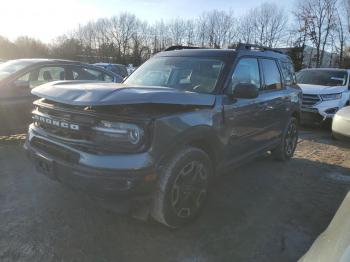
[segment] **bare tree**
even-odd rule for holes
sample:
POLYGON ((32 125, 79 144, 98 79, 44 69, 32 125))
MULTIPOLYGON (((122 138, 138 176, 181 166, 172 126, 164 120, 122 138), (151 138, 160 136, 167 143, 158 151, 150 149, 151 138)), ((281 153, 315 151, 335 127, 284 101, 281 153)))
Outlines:
POLYGON ((250 12, 248 14, 244 15, 239 19, 238 24, 238 34, 239 42, 250 43, 256 43, 255 34, 255 28, 253 22, 253 17, 251 17, 250 12))
MULTIPOLYGON (((65 35, 57 39, 55 43, 50 46, 51 55, 74 59, 78 57, 90 62, 102 61, 111 62, 140 64, 153 54, 162 50, 171 45, 186 45, 217 48, 233 47, 239 42, 255 43, 273 47, 283 44, 287 38, 286 33, 288 17, 283 9, 275 4, 264 3, 248 12, 240 18, 235 17, 231 10, 212 10, 192 19, 187 19, 178 18, 166 21, 161 20, 151 24, 142 21, 134 15, 129 13, 121 13, 110 18, 103 18, 81 25, 69 35, 65 35), (64 47, 68 52, 63 52, 64 47)), ((310 26, 305 25, 302 31, 298 29, 300 34, 305 31, 305 38, 311 41, 310 26)), ((306 24, 309 20, 301 20, 299 24, 306 24)), ((305 0, 309 1, 337 1, 335 0, 305 0)), ((332 39, 336 35, 331 35, 327 37, 332 39)), ((324 49, 320 44, 320 50, 324 49)))
POLYGON ((350 34, 350 0, 342 0, 341 4, 343 9, 344 10, 346 14, 347 30, 350 34))
POLYGON ((337 53, 339 53, 339 67, 343 67, 344 53, 345 45, 347 38, 346 30, 344 25, 344 21, 338 10, 337 10, 336 14, 335 29, 332 35, 332 40, 333 44, 332 45, 337 53))
POLYGON ((255 8, 250 10, 244 15, 239 19, 239 26, 238 33, 240 41, 249 43, 253 43, 257 44, 271 47, 275 47, 283 42, 287 35, 286 33, 287 31, 288 16, 283 9, 272 3, 265 3, 255 8))
POLYGON ((18 57, 27 58, 35 57, 44 58, 49 56, 49 50, 47 45, 43 43, 39 40, 25 36, 21 37, 19 37, 15 40, 14 44, 16 45, 18 54, 17 55, 18 57))
POLYGON ((17 48, 17 46, 8 39, 4 37, 0 36, 0 58, 6 59, 10 59, 17 58, 18 53, 17 48))
POLYGON ((332 32, 335 28, 336 14, 336 8, 337 0, 303 0, 298 3, 297 8, 294 14, 297 20, 300 20, 300 24, 306 25, 304 29, 309 39, 314 46, 316 50, 316 67, 320 67, 322 65, 325 49, 329 43, 331 36, 332 32))
POLYGON ((231 42, 236 40, 236 26, 235 28, 236 21, 231 11, 228 12, 224 11, 213 10, 213 11, 202 14, 197 21, 197 40, 199 45, 218 48, 226 47, 233 43, 231 42))
POLYGON ((186 23, 186 43, 188 46, 192 46, 195 45, 195 24, 193 20, 187 20, 186 23))
POLYGON ((81 52, 82 48, 81 44, 78 40, 74 38, 71 38, 68 36, 66 34, 55 39, 55 42, 50 45, 50 52, 52 57, 56 58, 73 59, 77 59, 77 55, 81 52))
POLYGON ((170 36, 174 45, 179 45, 184 44, 185 41, 184 41, 186 34, 186 22, 182 19, 179 18, 171 20, 168 26, 170 34, 170 36))

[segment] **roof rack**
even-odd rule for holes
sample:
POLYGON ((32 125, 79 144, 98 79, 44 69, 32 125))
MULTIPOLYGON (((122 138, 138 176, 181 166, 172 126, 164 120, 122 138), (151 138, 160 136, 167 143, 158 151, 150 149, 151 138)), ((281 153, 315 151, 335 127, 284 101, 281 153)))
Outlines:
POLYGON ((281 51, 273 48, 257 45, 253 44, 249 44, 239 43, 236 50, 255 50, 266 51, 270 51, 275 52, 281 54, 285 54, 281 51))
POLYGON ((189 46, 175 45, 176 46, 171 46, 165 49, 164 51, 172 51, 176 50, 189 49, 200 49, 200 47, 189 46))

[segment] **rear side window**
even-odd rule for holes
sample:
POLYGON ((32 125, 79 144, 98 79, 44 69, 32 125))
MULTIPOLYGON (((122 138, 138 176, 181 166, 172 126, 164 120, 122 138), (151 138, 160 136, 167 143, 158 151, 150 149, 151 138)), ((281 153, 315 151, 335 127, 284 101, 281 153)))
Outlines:
POLYGON ((72 68, 72 80, 85 80, 98 81, 113 82, 113 77, 101 71, 94 69, 82 67, 78 67, 78 66, 72 68))
POLYGON ((65 80, 65 71, 63 67, 44 67, 39 70, 38 79, 38 81, 48 82, 53 81, 65 80))
POLYGON ((280 89, 282 88, 282 84, 281 77, 278 67, 275 60, 269 59, 262 59, 260 60, 261 62, 262 68, 265 84, 265 90, 273 90, 280 89))
POLYGON ((292 63, 290 62, 281 62, 282 74, 283 72, 284 80, 284 84, 287 85, 292 85, 296 83, 296 80, 294 68, 292 63))

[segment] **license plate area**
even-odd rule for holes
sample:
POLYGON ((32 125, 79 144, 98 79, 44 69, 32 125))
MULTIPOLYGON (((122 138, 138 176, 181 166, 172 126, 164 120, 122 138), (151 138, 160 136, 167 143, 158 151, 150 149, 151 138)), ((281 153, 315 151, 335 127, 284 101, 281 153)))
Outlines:
POLYGON ((35 165, 37 170, 42 173, 46 175, 52 176, 54 173, 54 164, 53 160, 40 154, 37 154, 35 158, 35 165))

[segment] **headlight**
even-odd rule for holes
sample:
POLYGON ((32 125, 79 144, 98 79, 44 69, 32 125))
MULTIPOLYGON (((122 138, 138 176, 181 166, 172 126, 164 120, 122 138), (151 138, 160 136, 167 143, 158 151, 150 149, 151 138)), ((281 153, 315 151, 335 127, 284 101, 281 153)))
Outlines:
POLYGON ((115 122, 101 121, 98 126, 97 126, 93 128, 97 133, 109 138, 110 141, 116 143, 124 144, 128 143, 135 146, 139 145, 142 141, 144 136, 144 130, 138 126, 134 124, 129 123, 115 122))
POLYGON ((321 95, 322 100, 327 101, 332 100, 336 100, 341 99, 342 95, 342 93, 339 93, 335 94, 329 94, 321 95))

